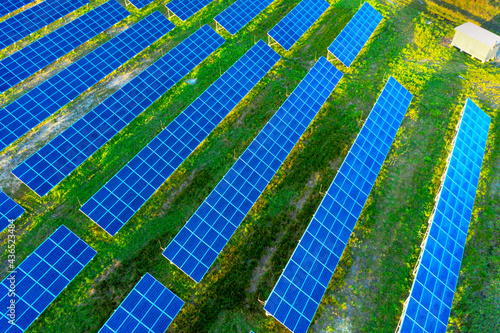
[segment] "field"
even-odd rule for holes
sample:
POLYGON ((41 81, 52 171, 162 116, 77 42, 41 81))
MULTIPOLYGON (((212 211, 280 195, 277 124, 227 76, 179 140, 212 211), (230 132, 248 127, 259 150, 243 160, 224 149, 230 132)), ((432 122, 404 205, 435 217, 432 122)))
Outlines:
MULTIPOLYGON (((0 187, 27 210, 16 223, 18 264, 43 242, 57 227, 64 224, 99 253, 26 332, 97 332, 142 276, 148 271, 187 303, 168 330, 178 332, 288 332, 273 318, 264 314, 263 305, 291 255, 388 78, 392 75, 413 94, 414 98, 311 327, 310 332, 394 332, 413 281, 413 272, 457 124, 467 96, 472 98, 492 119, 480 181, 449 325, 449 332, 500 332, 500 102, 500 62, 483 63, 449 46, 455 27, 469 19, 500 35, 500 1, 474 0, 368 0, 385 18, 352 66, 346 69, 338 60, 332 62, 346 74, 201 283, 197 284, 162 256, 162 251, 310 69, 362 4, 359 0, 326 0, 332 5, 288 53, 277 45, 272 47, 283 57, 278 63, 116 235, 112 237, 79 211, 80 207, 173 119, 191 103, 259 39, 267 40, 267 32, 301 0, 277 0, 235 36, 219 29, 226 41, 223 46, 126 127, 45 197, 41 198, 13 176, 10 171, 103 100, 204 24, 216 27, 213 18, 235 0, 216 0, 188 21, 171 18, 178 27, 5 150, 0 153, 0 187), (196 78, 195 85, 185 81, 196 78)), ((4 94, 0 94, 0 108, 103 43, 122 29, 158 9, 166 14, 165 0, 157 0, 140 11, 129 5, 130 17, 4 94)), ((0 59, 58 26, 60 21, 0 52, 0 59)), ((0 235, 2 258, 0 279, 6 276, 7 253, 5 232, 0 235)), ((106 1, 92 0, 90 9, 106 1)))

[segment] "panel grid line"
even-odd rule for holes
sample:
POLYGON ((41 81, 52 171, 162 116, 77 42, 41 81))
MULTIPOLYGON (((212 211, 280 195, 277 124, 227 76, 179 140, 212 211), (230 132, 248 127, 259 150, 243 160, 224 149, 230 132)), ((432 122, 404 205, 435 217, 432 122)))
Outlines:
POLYGON ((140 208, 180 165, 262 78, 280 58, 278 54, 262 41, 259 41, 186 109, 179 115, 91 198, 81 207, 82 211, 111 235, 115 234, 140 208), (146 192, 142 192, 146 186, 150 189, 146 192))
MULTIPOLYGON (((41 196, 46 194, 121 130, 218 48, 225 40, 206 24, 166 54, 128 83, 109 97, 66 130, 12 171, 16 176, 41 196)), ((152 187, 143 182, 139 187, 141 195, 148 198, 152 193, 152 187)))
POLYGON ((339 81, 343 75, 322 56, 303 80, 243 153, 164 251, 163 255, 198 283, 201 280, 266 187, 339 81))
POLYGON ((82 93, 126 62, 167 33, 175 26, 159 12, 154 12, 90 53, 7 106, 1 110, 3 114, 0 118, 0 130, 3 134, 0 140, 0 151, 28 132, 82 93))
POLYGON ((415 276, 408 300, 404 308, 398 332, 446 332, 446 330, 456 288, 473 208, 491 120, 472 100, 467 99, 447 167, 444 173, 442 186, 437 198, 434 212, 430 219, 428 231, 423 241, 423 248, 417 263, 415 276))
POLYGON ((7 277, 3 280, 0 287, 3 291, 0 300, 0 304, 3 310, 0 319, 0 331, 5 332, 24 332, 94 257, 97 252, 64 226, 60 227, 31 254, 7 277), (15 277, 16 285, 16 313, 15 324, 10 324, 8 315, 9 311, 8 307, 12 298, 8 295, 11 277, 15 277))
POLYGON ((0 49, 7 47, 49 24, 68 14, 89 3, 89 0, 46 0, 0 23, 0 49))
POLYGON ((0 17, 2 17, 19 9, 33 2, 35 0, 3 0, 0 4, 0 17))
POLYGON ((345 248, 397 132, 412 98, 411 94, 391 76, 385 86, 324 197, 265 304, 264 309, 292 332, 303 333, 307 331, 345 248))
POLYGON ((220 14, 216 16, 214 20, 230 33, 231 35, 235 35, 235 34, 269 6, 274 0, 238 0, 220 14))
POLYGON ((0 61, 0 93, 7 90, 69 52, 75 49, 87 41, 96 36, 131 14, 115 0, 111 0, 90 11, 47 35, 39 39, 6 58, 0 61))
POLYGON ((329 3, 324 0, 303 0, 295 7, 274 27, 269 31, 268 35, 272 38, 287 51, 291 49, 291 48, 304 34, 329 7, 329 3))
POLYGON ((10 224, 9 220, 15 220, 19 218, 25 211, 24 209, 6 194, 2 191, 0 191, 0 232, 6 229, 10 224))
POLYGON ((173 0, 166 4, 166 7, 176 16, 183 21, 185 21, 212 2, 214 0, 173 0))

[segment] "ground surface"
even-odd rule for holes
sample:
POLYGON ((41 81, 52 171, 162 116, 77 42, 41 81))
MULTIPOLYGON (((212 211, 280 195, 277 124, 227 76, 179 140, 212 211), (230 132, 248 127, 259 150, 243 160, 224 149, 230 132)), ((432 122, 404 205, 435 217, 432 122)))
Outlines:
MULTIPOLYGON (((98 255, 26 332, 97 332, 141 277, 148 271, 187 302, 169 330, 179 332, 286 332, 285 328, 271 317, 266 317, 261 302, 267 298, 313 214, 389 76, 393 76, 415 96, 311 328, 311 332, 394 332, 413 279, 412 274, 457 123, 466 98, 470 97, 493 118, 474 211, 448 329, 452 332, 500 332, 500 252, 498 244, 500 221, 500 118, 500 66, 495 63, 483 64, 449 46, 454 27, 468 20, 478 23, 500 35, 500 2, 482 0, 370 1, 386 18, 349 70, 333 61, 346 75, 201 283, 196 284, 161 255, 162 251, 242 152, 305 75, 319 56, 326 56, 326 49, 360 6, 360 1, 328 0, 332 6, 288 53, 274 45, 283 58, 114 238, 78 211, 81 203, 85 202, 167 124, 196 98, 259 39, 267 40, 266 33, 300 0, 278 0, 235 36, 221 31, 226 43, 185 78, 197 78, 196 84, 179 83, 136 119, 44 198, 39 198, 9 172, 34 152, 154 61, 205 23, 215 27, 213 18, 234 0, 217 0, 185 23, 173 18, 177 28, 0 154, 0 187, 28 210, 16 223, 18 230, 17 254, 19 262, 28 255, 60 225, 64 224, 98 251, 98 255)), ((0 104, 5 105, 102 43, 121 30, 156 9, 165 12, 164 1, 158 0, 139 12, 130 5, 131 17, 21 84, 0 96, 0 104)), ((61 24, 57 22, 45 31, 28 38, 0 53, 4 57, 61 24)), ((1 278, 6 276, 5 232, 0 237, 3 256, 1 278)), ((91 1, 91 8, 105 1, 91 1)))

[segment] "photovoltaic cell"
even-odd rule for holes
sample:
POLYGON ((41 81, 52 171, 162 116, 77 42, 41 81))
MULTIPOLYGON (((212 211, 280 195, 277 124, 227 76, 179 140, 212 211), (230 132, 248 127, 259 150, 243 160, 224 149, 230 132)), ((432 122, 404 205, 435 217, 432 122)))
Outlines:
POLYGON ((21 216, 25 212, 24 208, 23 208, 12 199, 8 196, 2 191, 0 191, 0 232, 7 228, 11 220, 15 220, 21 216))
POLYGON ((107 29, 116 23, 130 15, 128 11, 115 0, 111 0, 43 37, 8 57, 0 61, 0 92, 7 90, 51 63, 107 29))
POLYGON ((379 13, 367 2, 365 2, 358 12, 354 16, 329 47, 328 51, 337 57, 345 66, 349 67, 359 53, 384 17, 379 13))
POLYGON ((26 10, 0 23, 0 50, 16 42, 64 16, 89 3, 89 0, 47 0, 26 10))
POLYGON ((382 92, 322 201, 266 303, 264 309, 294 333, 303 333, 307 331, 339 261, 370 192, 411 101, 412 95, 391 76, 382 92))
POLYGON ((0 321, 0 331, 6 333, 13 333, 24 332, 70 283, 93 258, 97 252, 63 225, 59 228, 2 281, 0 288, 0 306, 1 310, 0 321), (15 325, 9 323, 10 318, 8 317, 10 301, 14 298, 9 297, 9 288, 13 280, 15 284, 15 325))
POLYGON ((289 50, 300 38, 329 7, 329 4, 324 0, 303 0, 282 19, 268 34, 272 38, 285 49, 289 50))
POLYGON ((3 0, 0 4, 0 17, 2 17, 23 7, 29 4, 35 0, 3 0))
POLYGON ((39 124, 82 93, 126 62, 174 28, 175 26, 159 12, 155 12, 145 18, 65 69, 7 106, 1 110, 0 121, 0 151, 39 124))
POLYGON ((295 90, 257 136, 168 246, 162 254, 198 283, 201 280, 266 187, 290 152, 342 77, 342 73, 322 56, 295 90))
POLYGON ((101 329, 99 333, 164 333, 170 325, 184 304, 182 300, 148 273, 145 274, 101 329))
POLYGON ((431 221, 419 264, 407 304, 403 312, 402 321, 399 332, 446 332, 449 317, 456 287, 477 189, 491 120, 489 116, 469 99, 467 99, 453 149, 451 155, 442 186, 431 221))
POLYGON ((111 235, 115 235, 118 231, 140 208, 194 150, 246 95, 273 66, 281 57, 262 41, 260 41, 239 60, 183 112, 175 119, 119 172, 85 204, 81 207, 81 211, 88 216, 111 235))
POLYGON ((205 25, 108 98, 16 168, 11 172, 39 195, 43 196, 47 193, 115 135, 152 104, 162 95, 217 49, 225 40, 206 24, 205 25))
POLYGON ((238 0, 225 10, 221 13, 215 17, 215 21, 227 30, 231 35, 235 34, 242 28, 258 15, 275 0, 238 0))
POLYGON ((183 21, 185 21, 193 15, 199 11, 214 0, 173 0, 166 4, 166 7, 174 14, 183 21))

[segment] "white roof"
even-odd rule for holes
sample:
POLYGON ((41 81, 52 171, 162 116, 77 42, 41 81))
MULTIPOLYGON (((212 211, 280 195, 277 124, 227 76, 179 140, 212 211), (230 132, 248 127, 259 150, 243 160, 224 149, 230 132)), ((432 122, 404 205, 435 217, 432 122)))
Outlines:
POLYGON ((470 22, 467 22, 455 28, 455 30, 459 31, 473 38, 490 47, 494 47, 498 43, 500 42, 500 36, 493 33, 489 31, 470 22))

